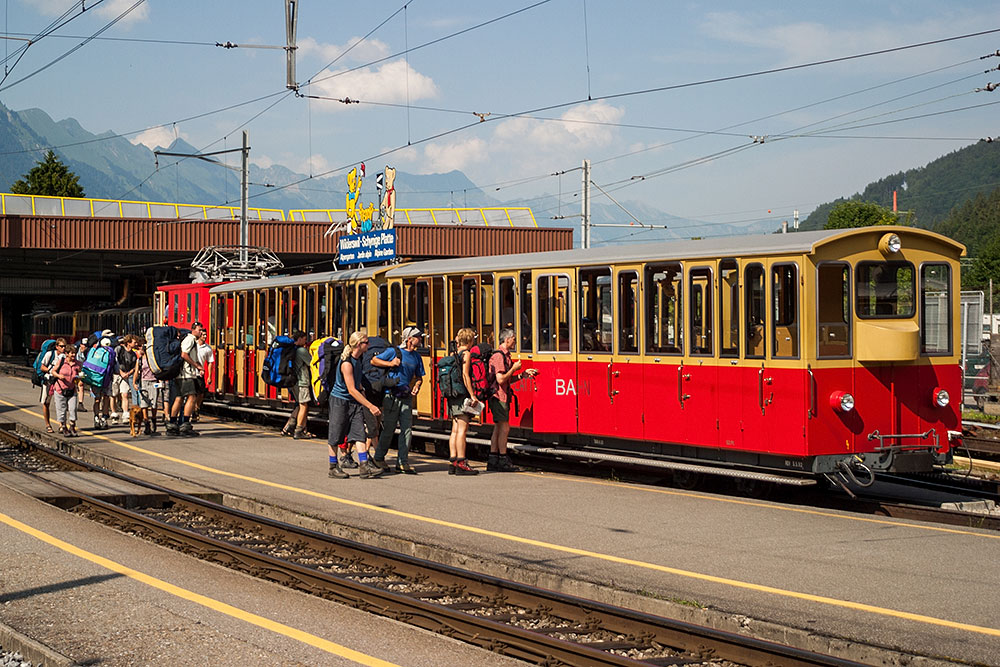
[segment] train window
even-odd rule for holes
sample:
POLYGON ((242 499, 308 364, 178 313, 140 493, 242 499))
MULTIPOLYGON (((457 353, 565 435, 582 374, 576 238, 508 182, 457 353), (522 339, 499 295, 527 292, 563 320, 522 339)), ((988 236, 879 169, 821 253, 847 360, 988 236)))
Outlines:
POLYGON ((378 286, 378 316, 377 321, 378 335, 385 339, 389 340, 389 310, 388 285, 382 284, 378 286))
POLYGON ((797 266, 793 264, 780 264, 772 266, 771 272, 772 278, 772 358, 797 358, 799 354, 798 308, 797 295, 798 289, 797 266))
POLYGON ((346 344, 349 337, 357 328, 357 321, 356 317, 357 305, 357 296, 355 286, 351 285, 345 286, 347 300, 346 307, 346 326, 344 343, 346 344))
POLYGON ((317 286, 313 285, 305 287, 305 298, 304 325, 301 329, 309 335, 310 339, 314 338, 316 333, 315 321, 316 307, 316 294, 317 286))
POLYGON ((330 334, 337 338, 338 340, 345 341, 344 330, 344 313, 345 309, 344 302, 344 292, 343 285, 331 285, 331 317, 330 334))
POLYGON ((265 349, 268 343, 267 294, 267 290, 258 290, 255 295, 256 307, 255 324, 255 346, 257 350, 265 349))
MULTIPOLYGON (((392 284, 390 291, 391 292, 392 336, 393 341, 397 340, 401 333, 402 328, 408 324, 403 322, 403 289, 401 284, 397 282, 392 284)), ((410 295, 413 291, 411 285, 407 285, 407 294, 410 295)), ((409 313, 412 313, 412 308, 408 308, 409 313)))
POLYGON ((462 302, 462 327, 471 328, 478 333, 478 322, 476 296, 477 282, 475 278, 465 278, 462 282, 462 290, 461 294, 462 302))
POLYGON ((357 329, 367 329, 368 325, 368 285, 361 284, 357 286, 357 316, 358 320, 357 329))
POLYGON ((526 271, 520 274, 520 295, 521 313, 520 317, 521 321, 520 350, 527 352, 532 351, 533 341, 533 325, 532 314, 533 310, 532 283, 530 272, 526 271))
POLYGON ((493 340, 494 336, 494 287, 492 275, 485 274, 480 277, 480 292, 481 304, 480 308, 481 320, 480 340, 490 342, 494 347, 499 343, 493 340))
POLYGON ((180 296, 176 292, 173 296, 173 322, 175 323, 179 322, 179 318, 180 312, 179 313, 180 303, 180 296))
POLYGON ((201 319, 200 302, 200 294, 196 292, 194 295, 193 305, 193 320, 197 321, 201 319))
MULTIPOLYGON (((435 350, 447 348, 448 342, 444 337, 446 330, 446 320, 445 305, 446 301, 445 290, 445 281, 441 278, 433 278, 430 287, 430 299, 433 304, 429 311, 433 326, 431 328, 431 338, 430 342, 435 350)), ((418 312, 418 322, 420 321, 418 312)))
POLYGON ((739 273, 736 261, 728 259, 720 261, 719 270, 719 322, 720 344, 720 357, 739 357, 740 326, 739 303, 739 273))
MULTIPOLYGON (((415 310, 411 310, 411 314, 407 320, 426 334, 428 329, 429 315, 429 286, 427 281, 421 281, 409 290, 416 295, 413 299, 415 310)), ((425 344, 430 345, 429 339, 425 338, 425 344)))
POLYGON ((713 355, 713 338, 712 271, 708 268, 699 268, 690 270, 689 277, 689 313, 690 317, 689 342, 691 355, 713 355))
POLYGON ((863 319, 880 318, 909 318, 915 314, 915 272, 912 264, 904 261, 874 262, 858 262, 856 270, 856 305, 858 317, 863 319))
POLYGON ((764 358, 766 349, 765 318, 766 311, 765 280, 765 273, 763 265, 754 263, 746 266, 744 278, 745 290, 745 313, 746 323, 745 358, 764 358))
POLYGON ((849 265, 842 263, 823 263, 817 267, 817 358, 845 358, 850 356, 850 306, 849 265))
POLYGON ((647 353, 681 354, 683 350, 682 330, 683 318, 682 298, 683 294, 682 273, 681 264, 649 265, 645 271, 646 295, 646 305, 647 353))
POLYGON ((316 336, 318 338, 323 338, 327 337, 329 329, 328 323, 329 319, 329 310, 328 306, 329 298, 329 292, 328 285, 322 284, 317 287, 318 305, 316 336))
POLYGON ((300 308, 301 306, 299 288, 295 287, 287 290, 289 301, 289 320, 287 326, 288 333, 300 327, 300 308))
POLYGON ((611 271, 608 267, 580 269, 578 290, 580 303, 579 310, 580 317, 579 330, 579 349, 583 352, 593 352, 610 353, 612 342, 612 304, 611 271))
POLYGON ((539 342, 539 351, 570 352, 570 287, 569 278, 565 275, 542 275, 537 278, 537 303, 539 342))
POLYGON ((517 337, 517 328, 515 286, 514 279, 508 277, 502 278, 498 281, 498 307, 499 305, 498 326, 501 329, 512 329, 517 337))
POLYGON ((951 289, 950 268, 949 264, 935 263, 921 265, 921 353, 929 355, 950 355, 952 351, 951 316, 951 289))
POLYGON ((192 294, 188 293, 186 296, 186 305, 184 321, 188 323, 192 321, 192 294))
POLYGON ((264 348, 269 347, 274 338, 279 334, 277 291, 274 289, 267 290, 267 335, 264 344, 264 348))
POLYGON ((638 320, 636 310, 638 286, 638 275, 635 271, 619 272, 618 279, 618 353, 623 354, 633 354, 638 352, 639 340, 638 320))
POLYGON ((236 332, 237 330, 236 345, 236 349, 243 349, 245 344, 246 336, 245 326, 246 324, 246 295, 243 291, 237 294, 236 311, 236 332))

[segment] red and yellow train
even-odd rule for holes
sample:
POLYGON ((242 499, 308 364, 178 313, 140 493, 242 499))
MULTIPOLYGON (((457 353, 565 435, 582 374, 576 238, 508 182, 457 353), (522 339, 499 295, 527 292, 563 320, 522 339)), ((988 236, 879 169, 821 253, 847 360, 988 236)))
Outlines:
POLYGON ((738 477, 747 471, 769 471, 791 478, 837 473, 864 483, 877 471, 925 471, 950 462, 953 443, 960 435, 959 260, 965 248, 941 235, 909 227, 875 227, 763 236, 669 242, 636 246, 441 260, 198 287, 208 298, 210 341, 217 348, 218 372, 214 387, 228 402, 277 405, 280 397, 260 380, 261 365, 272 337, 300 327, 312 336, 345 336, 359 328, 397 341, 402 328, 415 325, 428 333, 422 354, 430 384, 417 399, 418 423, 444 431, 445 411, 435 383, 436 360, 445 355, 458 329, 471 326, 482 340, 494 340, 502 327, 515 329, 520 346, 514 356, 540 373, 515 385, 519 405, 511 416, 514 439, 573 452, 603 452, 680 468, 688 463, 738 477))

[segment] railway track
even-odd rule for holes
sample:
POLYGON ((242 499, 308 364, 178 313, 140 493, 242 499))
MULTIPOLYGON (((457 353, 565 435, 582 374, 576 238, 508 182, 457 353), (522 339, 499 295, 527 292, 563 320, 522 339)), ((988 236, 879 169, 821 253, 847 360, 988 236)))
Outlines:
POLYGON ((850 661, 604 604, 463 570, 373 547, 232 509, 76 461, 9 430, 0 430, 0 466, 16 470, 88 469, 144 486, 169 497, 167 505, 132 511, 64 488, 79 500, 72 511, 131 534, 252 575, 369 612, 385 616, 535 664, 552 665, 726 665, 855 665, 850 661))

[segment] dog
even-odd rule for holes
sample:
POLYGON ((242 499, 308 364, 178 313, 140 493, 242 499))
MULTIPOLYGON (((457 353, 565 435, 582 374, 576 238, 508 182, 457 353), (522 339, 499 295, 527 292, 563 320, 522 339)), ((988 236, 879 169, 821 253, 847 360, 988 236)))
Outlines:
POLYGON ((141 431, 144 421, 143 408, 138 405, 132 405, 129 409, 129 417, 130 433, 131 437, 137 437, 141 431))

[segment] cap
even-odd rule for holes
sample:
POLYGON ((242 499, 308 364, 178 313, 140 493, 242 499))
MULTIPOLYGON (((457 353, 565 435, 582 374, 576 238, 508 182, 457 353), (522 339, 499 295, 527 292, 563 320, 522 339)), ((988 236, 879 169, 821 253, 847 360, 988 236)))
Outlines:
POLYGON ((109 329, 106 329, 101 332, 101 337, 104 338, 109 338, 114 336, 114 332, 109 329))
POLYGON ((402 333, 402 337, 403 341, 405 341, 412 337, 423 337, 423 332, 419 328, 415 327, 405 327, 402 333))

